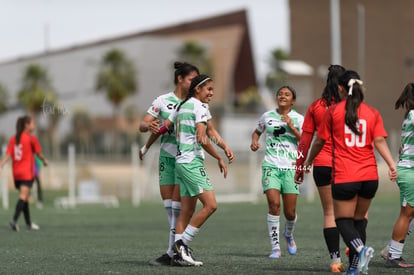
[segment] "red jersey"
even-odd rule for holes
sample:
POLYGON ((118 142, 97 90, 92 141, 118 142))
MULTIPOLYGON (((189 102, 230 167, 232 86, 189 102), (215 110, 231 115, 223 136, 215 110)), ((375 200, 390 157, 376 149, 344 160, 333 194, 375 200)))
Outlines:
POLYGON ((374 108, 362 102, 358 108, 358 118, 360 130, 363 134, 359 136, 353 133, 345 123, 345 100, 328 109, 323 122, 321 130, 318 134, 319 137, 325 140, 332 138, 333 152, 333 179, 335 184, 374 180, 378 180, 378 176, 377 165, 374 150, 373 142, 376 137, 380 136, 387 137, 387 134, 384 128, 382 119, 378 111, 374 108))
POLYGON ((24 131, 21 135, 19 144, 16 144, 15 135, 10 139, 9 144, 7 150, 7 154, 12 157, 12 167, 14 180, 26 181, 34 179, 34 154, 41 152, 41 148, 39 143, 36 137, 32 136, 25 132, 24 131))
MULTIPOLYGON (((316 131, 317 133, 320 132, 322 123, 326 112, 328 108, 324 99, 320 98, 312 103, 309 108, 305 116, 304 122, 302 128, 303 132, 307 132, 312 134, 316 131)), ((319 154, 315 158, 313 164, 315 166, 325 166, 332 167, 332 151, 331 138, 325 140, 325 144, 319 154)), ((304 157, 306 160, 306 155, 304 157)))

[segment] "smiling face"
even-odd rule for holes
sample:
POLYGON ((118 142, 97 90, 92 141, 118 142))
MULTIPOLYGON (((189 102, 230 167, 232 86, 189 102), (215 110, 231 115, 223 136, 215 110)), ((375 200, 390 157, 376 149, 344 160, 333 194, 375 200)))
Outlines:
POLYGON ((208 80, 202 87, 197 86, 196 88, 196 92, 194 97, 198 99, 202 102, 205 103, 209 103, 214 93, 213 81, 212 80, 208 80))
POLYGON ((278 107, 289 107, 289 108, 295 103, 295 99, 293 97, 293 93, 287 88, 282 88, 277 94, 277 98, 276 96, 278 107))

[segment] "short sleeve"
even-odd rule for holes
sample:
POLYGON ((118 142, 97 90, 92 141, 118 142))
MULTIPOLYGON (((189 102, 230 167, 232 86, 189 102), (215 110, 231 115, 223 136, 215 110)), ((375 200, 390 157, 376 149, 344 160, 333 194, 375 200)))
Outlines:
POLYGON ((161 104, 160 99, 158 96, 152 103, 148 110, 147 109, 147 113, 156 118, 159 116, 161 109, 161 104))
POLYGON ((31 136, 31 139, 32 149, 34 152, 35 153, 40 153, 41 151, 41 147, 38 140, 36 136, 31 136))
POLYGON ((13 155, 14 147, 14 137, 10 139, 6 152, 6 154, 10 155, 11 156, 13 155))
POLYGON ((195 122, 196 124, 201 122, 206 123, 208 120, 209 115, 211 116, 209 112, 208 107, 202 105, 198 105, 195 111, 195 122))
POLYGON ((257 124, 256 130, 260 133, 262 133, 264 131, 266 124, 265 118, 266 118, 265 114, 263 114, 260 118, 257 124))
POLYGON ((387 134, 385 129, 383 125, 383 121, 381 116, 377 110, 375 113, 376 120, 375 118, 375 124, 374 128, 373 135, 374 138, 380 136, 387 138, 387 134))

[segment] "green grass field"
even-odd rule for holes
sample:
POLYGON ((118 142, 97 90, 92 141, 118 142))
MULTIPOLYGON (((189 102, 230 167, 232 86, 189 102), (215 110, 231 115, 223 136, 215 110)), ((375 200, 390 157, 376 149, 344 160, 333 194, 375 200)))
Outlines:
MULTIPOLYGON (((13 210, 0 210, 1 225, 0 230, 1 241, 0 274, 329 274, 329 261, 322 233, 322 212, 319 201, 308 203, 300 198, 297 211, 298 217, 295 238, 298 248, 298 254, 294 256, 288 255, 284 241, 282 240, 282 259, 272 260, 267 258, 270 248, 267 232, 266 221, 267 206, 264 201, 257 204, 219 204, 219 209, 206 223, 192 244, 196 258, 204 262, 204 267, 151 267, 147 262, 165 252, 168 236, 167 219, 161 202, 145 203, 136 209, 128 202, 123 202, 120 208, 106 208, 102 206, 80 206, 72 210, 55 209, 52 205, 52 197, 57 194, 46 192, 49 202, 42 211, 31 206, 32 219, 42 227, 40 231, 27 231, 23 225, 23 217, 19 219, 21 229, 18 233, 11 231, 8 225, 13 210)), ((374 247, 376 253, 370 265, 370 274, 413 274, 414 270, 386 269, 379 253, 391 236, 392 228, 399 211, 398 198, 395 194, 391 196, 380 195, 375 198, 371 208, 367 234, 368 244, 374 247)), ((404 255, 407 260, 414 261, 413 235, 407 239, 404 255)), ((12 192, 11 207, 15 202, 15 192, 12 192)), ((346 248, 342 242, 342 251, 346 248)))

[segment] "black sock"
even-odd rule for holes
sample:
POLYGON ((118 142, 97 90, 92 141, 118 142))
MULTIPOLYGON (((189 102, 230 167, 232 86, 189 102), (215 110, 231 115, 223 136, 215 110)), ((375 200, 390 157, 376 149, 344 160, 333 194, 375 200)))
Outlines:
POLYGON ((23 200, 19 199, 16 204, 15 211, 13 218, 13 222, 15 222, 16 223, 20 215, 20 214, 24 207, 24 203, 25 203, 23 200))
POLYGON ((330 256, 331 259, 338 258, 340 258, 340 253, 339 249, 340 243, 340 237, 338 229, 335 227, 332 227, 328 228, 324 228, 323 232, 326 243, 330 256))
POLYGON ((357 248, 364 244, 359 234, 357 229, 355 228, 354 221, 352 218, 340 218, 335 220, 337 225, 337 227, 344 241, 349 248, 349 254, 350 264, 352 264, 353 255, 356 253, 356 248, 357 248))
POLYGON ((364 218, 365 219, 359 220, 354 220, 354 225, 360 236, 364 244, 366 243, 366 231, 368 220, 364 218))
POLYGON ((30 226, 31 225, 31 221, 29 207, 28 202, 24 202, 24 206, 23 211, 26 224, 26 225, 30 226))

